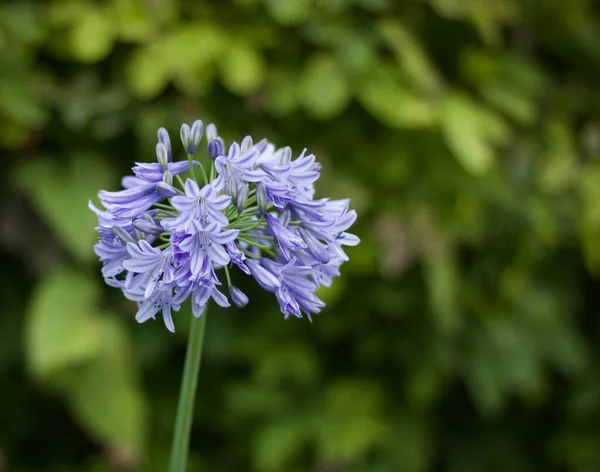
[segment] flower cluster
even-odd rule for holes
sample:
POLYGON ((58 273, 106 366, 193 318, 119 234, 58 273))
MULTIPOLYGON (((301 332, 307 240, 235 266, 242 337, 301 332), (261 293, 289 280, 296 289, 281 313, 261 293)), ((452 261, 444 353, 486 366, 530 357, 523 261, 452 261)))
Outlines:
POLYGON ((356 212, 348 209, 349 200, 314 199, 314 183, 320 176, 320 166, 313 155, 303 151, 295 160, 289 147, 279 149, 265 140, 254 143, 250 135, 226 148, 214 125, 208 125, 205 131, 201 120, 190 126, 183 124, 180 135, 188 160, 174 162, 169 135, 164 128, 159 129, 156 150, 157 162, 135 164, 132 175, 122 179, 123 191, 100 191, 98 196, 105 210, 89 205, 98 217, 99 240, 94 248, 102 263, 102 273, 107 284, 121 289, 127 298, 138 303, 137 322, 143 322, 161 313, 168 330, 175 331, 171 311, 178 311, 182 302, 189 298, 194 316, 199 317, 211 299, 222 307, 230 306, 229 298, 221 291, 222 282, 217 274, 224 271, 230 300, 240 308, 248 304, 248 297, 231 283, 229 271, 234 266, 245 274, 252 276, 263 289, 274 293, 283 314, 301 318, 303 313, 310 317, 321 310, 325 304, 314 294, 320 285, 330 286, 333 277, 339 275, 339 266, 348 258, 342 246, 359 244, 359 239, 347 231, 356 219, 356 212), (207 150, 212 162, 209 172, 195 159, 203 134, 206 134, 207 150))

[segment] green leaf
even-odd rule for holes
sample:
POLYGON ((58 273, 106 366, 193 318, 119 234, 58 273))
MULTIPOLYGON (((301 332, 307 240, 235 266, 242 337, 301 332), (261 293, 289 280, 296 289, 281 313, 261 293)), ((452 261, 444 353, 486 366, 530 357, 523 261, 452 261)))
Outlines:
POLYGON ((343 73, 334 57, 324 52, 311 57, 305 66, 300 82, 298 91, 301 102, 306 110, 314 117, 320 120, 329 119, 341 113, 346 107, 351 99, 350 90, 343 73))
POLYGON ((400 22, 396 20, 386 18, 378 23, 377 27, 380 33, 387 42, 396 57, 402 72, 409 81, 414 89, 427 93, 434 93, 439 90, 441 84, 441 80, 436 70, 418 41, 406 27, 400 22))
POLYGON ((557 193, 566 189, 570 184, 575 182, 578 175, 577 152, 571 129, 567 124, 559 120, 553 120, 546 125, 545 130, 545 136, 546 140, 543 151, 539 159, 539 163, 536 169, 536 179, 539 186, 547 193, 557 193))
POLYGON ((355 461, 371 451, 385 435, 388 427, 381 416, 381 391, 372 382, 353 379, 341 381, 331 384, 326 392, 324 412, 319 417, 319 434, 317 442, 321 457, 330 460, 355 461))
POLYGON ((101 157, 87 154, 79 154, 70 159, 62 159, 60 165, 44 155, 28 162, 17 169, 16 174, 17 182, 62 242, 67 250, 83 261, 91 261, 97 258, 92 250, 97 237, 94 227, 97 225, 97 217, 87 206, 88 200, 100 190, 110 188, 113 181, 113 171, 101 157))
POLYGON ((48 110, 39 103, 32 94, 32 84, 27 80, 19 79, 11 81, 7 80, 3 81, 3 85, 0 89, 0 112, 5 114, 17 123, 29 127, 40 127, 47 119, 49 115, 48 110))
POLYGON ((315 8, 313 0, 288 0, 284 1, 276 0, 263 0, 268 11, 274 17, 276 21, 285 25, 291 25, 300 23, 304 20, 309 17, 311 13, 315 8))
POLYGON ((98 352, 100 339, 99 324, 94 311, 94 304, 98 296, 98 291, 94 283, 81 274, 69 269, 63 268, 48 274, 34 293, 26 324, 26 353, 29 365, 33 372, 41 377, 46 377, 73 364, 78 364, 89 359, 98 352))
POLYGON ((402 83, 389 66, 378 66, 371 71, 364 78, 363 84, 357 91, 357 97, 364 107, 374 116, 385 124, 395 128, 420 128, 432 126, 437 120, 437 110, 431 103, 415 95, 402 83))
POLYGON ((149 99, 153 98, 157 95, 165 88, 171 77, 171 71, 168 64, 164 61, 159 48, 153 45, 148 47, 140 48, 135 50, 126 65, 126 73, 127 81, 132 92, 138 97, 142 99, 149 99))
POLYGON ((448 248, 443 253, 439 253, 427 258, 425 265, 425 276, 426 282, 429 292, 429 301, 433 315, 433 320, 440 332, 444 334, 448 334, 455 333, 460 326, 461 319, 458 300, 458 289, 457 285, 460 277, 457 271, 456 264, 448 248))
POLYGON ((490 171, 494 164, 494 145, 502 143, 506 140, 508 133, 506 126, 500 118, 483 108, 467 97, 459 94, 452 94, 447 97, 442 105, 440 120, 441 131, 446 143, 460 164, 469 172, 474 175, 481 175, 490 171))
POLYGON ((307 436, 306 422, 296 418, 284 418, 263 426, 253 438, 253 461, 255 466, 255 470, 264 471, 277 471, 288 470, 293 460, 301 451, 307 436))
POLYGON ((146 439, 146 429, 147 405, 135 366, 127 349, 127 340, 123 327, 116 318, 105 316, 99 328, 103 341, 103 351, 100 355, 77 368, 69 371, 67 376, 63 376, 58 387, 69 400, 69 405, 78 421, 96 438, 134 463, 143 458, 146 439))
POLYGON ((266 97, 266 106, 270 113, 276 117, 288 115, 297 109, 299 104, 298 89, 299 78, 297 73, 291 69, 273 68, 267 76, 266 97))
POLYGON ((582 207, 579 217, 579 228, 582 250, 585 261, 590 271, 597 276, 600 275, 600 233, 600 184, 600 163, 596 162, 590 162, 581 171, 582 178, 579 189, 580 197, 582 201, 582 207))
POLYGON ((262 85, 264 80, 266 69, 262 55, 254 49, 241 45, 232 45, 226 49, 220 61, 221 73, 221 79, 226 88, 238 95, 248 95, 258 90, 262 85))
POLYGON ((145 7, 145 5, 137 0, 117 0, 112 2, 111 10, 115 17, 115 29, 118 33, 118 35, 121 40, 133 42, 148 42, 157 32, 158 21, 156 21, 156 16, 151 9, 145 7))
POLYGON ((74 25, 71 31, 70 40, 71 50, 74 57, 82 62, 91 63, 97 62, 103 59, 110 53, 115 39, 115 35, 112 21, 105 12, 95 8, 88 10, 74 25))

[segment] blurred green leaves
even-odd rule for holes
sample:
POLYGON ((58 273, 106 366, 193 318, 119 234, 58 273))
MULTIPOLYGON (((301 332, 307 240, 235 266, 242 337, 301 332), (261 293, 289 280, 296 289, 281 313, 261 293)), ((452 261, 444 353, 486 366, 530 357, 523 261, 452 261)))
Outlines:
POLYGON ((246 95, 257 91, 262 84, 265 74, 265 65, 261 55, 256 51, 242 45, 233 44, 227 47, 220 61, 222 74, 221 74, 224 85, 233 93, 240 95, 246 95))
POLYGON ((90 280, 72 271, 59 270, 46 277, 43 285, 39 287, 32 306, 28 324, 27 342, 28 365, 39 377, 47 377, 67 366, 85 361, 98 353, 100 340, 99 321, 96 316, 94 305, 99 297, 98 287, 90 280))
MULTIPOLYGON (((218 312, 211 318, 189 470, 302 471, 306 470, 391 471, 502 471, 597 470, 600 460, 593 447, 598 431, 598 277, 600 273, 600 94, 597 83, 600 18, 590 2, 546 2, 427 0, 400 3, 387 0, 238 0, 231 2, 165 0, 11 2, 0 5, 0 139, 5 185, 0 204, 0 278, 4 280, 0 383, 7 386, 0 409, 0 443, 11 470, 136 470, 163 472, 179 384, 184 329, 172 338, 156 323, 133 325, 133 306, 102 284, 93 251, 96 217, 86 206, 99 189, 117 190, 120 176, 136 161, 152 160, 156 128, 166 125, 175 137, 181 121, 214 121, 227 139, 247 135, 315 153, 324 167, 317 194, 350 198, 359 215, 355 230, 362 240, 332 287, 319 290, 328 307, 309 324, 302 320, 282 320, 273 297, 259 293, 245 277, 236 282, 251 296, 249 307, 218 312), (28 441, 47 444, 39 453, 43 466, 21 451, 33 448, 28 441), (55 267, 26 263, 50 250, 55 267), (66 408, 74 426, 53 414, 66 408), (52 424, 53 435, 35 436, 52 424)), ((185 327, 189 311, 183 308, 178 325, 185 327)))
POLYGON ((431 126, 437 121, 437 109, 433 104, 415 94, 411 89, 401 82, 395 70, 391 65, 383 63, 377 66, 365 75, 357 96, 360 103, 374 116, 386 125, 396 128, 419 128, 431 126))
POLYGON ((299 90, 300 100, 304 107, 315 119, 322 120, 330 119, 335 116, 340 114, 348 104, 351 97, 350 90, 343 72, 333 56, 323 53, 311 57, 305 67, 304 72, 300 80, 299 90))
POLYGON ((135 462, 141 460, 145 442, 146 414, 145 399, 140 387, 137 373, 129 352, 129 340, 120 321, 112 314, 99 312, 97 305, 100 297, 99 288, 92 280, 72 269, 60 268, 49 274, 34 295, 26 326, 26 352, 29 367, 39 380, 62 392, 77 420, 99 440, 135 462))
POLYGON ((96 240, 95 227, 97 223, 97 217, 86 205, 93 195, 93 189, 109 188, 113 185, 114 171, 105 159, 91 153, 78 153, 57 163, 47 156, 39 156, 16 168, 16 181, 69 252, 83 261, 93 261, 96 255, 90 250, 96 240))
POLYGON ((494 146, 501 144, 507 139, 508 130, 501 119, 486 109, 478 105, 467 97, 459 94, 455 94, 447 97, 444 101, 441 108, 441 121, 440 125, 442 133, 447 144, 461 165, 469 172, 475 175, 481 175, 487 173, 495 163, 494 146))
POLYGON ((104 11, 97 8, 90 8, 75 24, 70 33, 70 42, 73 55, 76 60, 86 63, 89 62, 96 62, 107 56, 113 45, 115 37, 112 20, 104 11))

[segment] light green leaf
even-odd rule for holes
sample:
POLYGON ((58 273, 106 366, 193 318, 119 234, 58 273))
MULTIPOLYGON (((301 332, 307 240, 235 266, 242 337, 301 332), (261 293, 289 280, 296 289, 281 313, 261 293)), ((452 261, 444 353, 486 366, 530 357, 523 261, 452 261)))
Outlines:
POLYGON ((98 294, 97 288, 92 281, 72 270, 64 268, 46 275, 41 284, 34 293, 26 324, 26 354, 28 358, 28 364, 36 375, 46 377, 70 365, 80 363, 95 355, 99 349, 99 324, 94 312, 94 304, 98 294))
POLYGON ((446 334, 455 333, 460 326, 461 319, 458 300, 458 290, 457 283, 460 279, 455 262, 449 249, 445 249, 443 253, 438 253, 426 259, 425 266, 425 278, 429 293, 429 301, 436 326, 442 333, 446 334))
POLYGON ((97 258, 92 249, 97 237, 94 229, 97 224, 97 216, 87 207, 88 201, 101 189, 106 189, 113 185, 113 169, 108 166, 105 160, 97 156, 88 154, 79 154, 70 159, 65 158, 57 163, 45 156, 29 161, 17 169, 16 180, 19 186, 24 189, 34 205, 66 247, 73 255, 84 261, 91 261, 97 258))
POLYGON ((74 25, 71 31, 70 39, 71 51, 75 58, 83 62, 90 63, 98 62, 107 56, 112 49, 115 38, 115 34, 112 21, 105 12, 96 8, 88 10, 74 25))
POLYGON ((504 122, 498 117, 464 95, 454 94, 447 97, 442 105, 440 125, 443 136, 448 146, 460 164, 469 172, 475 175, 481 175, 487 173, 494 164, 494 145, 501 143, 507 138, 508 131, 504 122))
POLYGON ((262 427, 254 437, 253 460, 255 466, 255 470, 262 471, 277 471, 288 470, 295 456, 299 454, 301 451, 307 436, 306 423, 296 418, 291 418, 287 419, 281 419, 262 427))
POLYGON ((577 160, 577 152, 572 133, 568 125, 562 121, 554 120, 547 124, 545 128, 545 143, 544 150, 539 160, 539 164, 536 168, 536 179, 538 184, 545 192, 552 193, 556 193, 563 190, 576 179, 578 171, 577 160))
POLYGON ((32 85, 26 80, 19 79, 15 80, 4 80, 1 88, 0 86, 0 112, 6 115, 17 123, 29 127, 38 127, 46 121, 49 115, 48 110, 39 103, 32 94, 32 85))
POLYGON ((146 42, 156 35, 158 23, 155 12, 148 8, 141 2, 137 0, 112 0, 111 10, 115 18, 115 28, 120 39, 125 41, 136 42, 146 42))
POLYGON ((299 87, 299 98, 305 109, 316 118, 322 120, 329 119, 342 112, 350 102, 350 90, 343 73, 334 57, 324 52, 311 57, 305 66, 299 87))
POLYGON ((325 459, 333 460, 354 461, 362 457, 375 447, 386 434, 387 426, 381 415, 381 391, 371 382, 352 379, 331 384, 326 392, 324 412, 319 418, 319 433, 317 441, 321 456, 325 459))
POLYGON ((391 19, 384 19, 377 24, 377 28, 392 50, 398 61, 400 69, 410 82, 413 88, 428 93, 434 93, 440 88, 441 80, 437 72, 419 42, 405 26, 401 22, 391 19))
POLYGON ((299 98, 297 93, 299 80, 297 73, 289 69, 280 69, 274 68, 267 77, 266 96, 266 106, 271 113, 277 117, 287 115, 296 110, 299 104, 299 98))
POLYGON ((156 96, 165 88, 171 77, 171 71, 168 64, 162 58, 159 48, 153 46, 136 49, 128 61, 126 68, 126 73, 127 81, 132 92, 138 97, 142 99, 150 99, 156 96))
POLYGON ((232 45, 226 49, 220 61, 221 73, 221 79, 226 88, 232 92, 239 95, 248 95, 258 90, 262 85, 264 80, 266 69, 262 55, 254 49, 241 45, 232 45))
POLYGON ((583 255, 587 266, 596 276, 600 275, 600 184, 600 163, 596 162, 592 162, 587 164, 581 171, 582 179, 579 190, 582 203, 582 208, 579 217, 579 228, 583 255))
POLYGON ((146 428, 147 406, 134 364, 126 348, 126 337, 122 325, 118 323, 116 318, 107 316, 102 319, 101 331, 103 338, 103 353, 76 369, 71 370, 67 378, 62 378, 59 388, 68 399, 72 410, 78 420, 93 436, 132 461, 137 462, 143 457, 146 438, 146 428))
POLYGON ((313 0, 288 0, 284 1, 278 0, 263 0, 266 8, 276 21, 286 25, 298 24, 310 16, 311 13, 315 8, 313 0))
POLYGON ((395 128, 420 128, 432 126, 437 120, 437 111, 435 106, 427 101, 416 96, 402 83, 389 66, 376 67, 364 78, 364 82, 357 92, 357 97, 362 104, 371 114, 384 123, 395 128))

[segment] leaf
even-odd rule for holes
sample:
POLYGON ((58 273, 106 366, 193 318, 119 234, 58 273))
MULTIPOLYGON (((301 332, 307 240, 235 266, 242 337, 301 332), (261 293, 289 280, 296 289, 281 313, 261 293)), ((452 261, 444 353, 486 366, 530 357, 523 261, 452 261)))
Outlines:
POLYGON ((341 113, 346 107, 351 99, 350 90, 344 75, 337 62, 330 54, 321 53, 311 57, 305 66, 299 85, 299 92, 300 101, 306 110, 314 117, 320 120, 329 119, 341 113))
POLYGON ((285 25, 290 25, 297 24, 308 18, 314 9, 313 0, 288 0, 284 1, 276 0, 263 0, 266 8, 276 21, 285 25))
POLYGON ((94 304, 98 294, 97 288, 90 280, 73 270, 63 268, 55 271, 45 277, 33 296, 33 301, 28 314, 26 325, 26 353, 29 365, 35 375, 46 377, 70 365, 80 363, 95 355, 99 348, 99 325, 94 313, 94 304))
POLYGON ((127 338, 122 325, 116 318, 107 316, 103 318, 98 330, 102 333, 103 349, 101 355, 70 371, 67 376, 62 378, 58 387, 68 399, 70 407, 78 421, 95 437, 130 461, 137 462, 143 457, 146 438, 146 427, 147 407, 135 366, 127 349, 127 338))
POLYGON ((106 57, 112 49, 115 38, 115 33, 113 29, 113 23, 106 13, 96 8, 92 8, 85 13, 74 25, 71 31, 70 40, 71 50, 75 58, 83 62, 90 63, 98 62, 106 57))
POLYGON ((226 49, 220 61, 221 73, 221 79, 226 88, 237 95, 248 95, 258 90, 262 85, 264 80, 266 69, 262 55, 254 49, 241 45, 234 45, 226 49))
POLYGON ((132 92, 138 97, 142 99, 151 99, 160 93, 166 86, 171 76, 171 71, 159 53, 161 51, 156 47, 152 46, 141 48, 135 50, 126 65, 126 73, 127 81, 132 92))
POLYGON ((529 126, 533 125, 539 114, 539 100, 547 93, 548 81, 535 64, 518 56, 505 53, 501 55, 488 50, 470 49, 463 54, 461 60, 461 71, 473 85, 478 88, 482 96, 494 107, 518 123, 529 126))
POLYGON ((583 255, 588 269, 596 276, 600 275, 600 240, 600 185, 597 184, 600 180, 600 163, 596 162, 589 162, 581 171, 582 178, 579 188, 580 197, 582 201, 582 207, 579 217, 579 230, 583 255))
POLYGON ((433 316, 433 320, 440 332, 444 334, 456 333, 460 326, 461 319, 458 300, 458 289, 457 284, 460 277, 457 271, 456 264, 448 248, 443 253, 434 255, 425 261, 425 278, 429 293, 429 300, 433 316))
POLYGON ((326 391, 324 412, 319 418, 319 434, 317 442, 322 458, 331 460, 354 461, 368 453, 386 435, 387 427, 381 415, 381 391, 371 382, 354 379, 335 382, 326 391))
POLYGON ((386 18, 377 24, 377 29, 387 42, 396 57, 402 72, 410 82, 413 88, 428 93, 434 93, 439 90, 441 84, 441 80, 436 70, 418 41, 404 25, 399 21, 386 18))
POLYGON ((564 190, 571 184, 575 182, 578 175, 577 162, 577 152, 572 133, 567 123, 557 120, 553 120, 546 125, 545 134, 546 140, 544 149, 539 159, 539 163, 536 169, 536 179, 539 186, 547 193, 557 193, 564 190))
POLYGON ((400 81, 391 70, 390 66, 379 66, 370 71, 364 78, 363 84, 357 91, 357 97, 365 109, 382 122, 394 128, 420 128, 432 126, 437 120, 437 112, 435 107, 427 101, 416 96, 407 88, 400 81))
POLYGON ((67 250, 84 262, 97 259, 92 249, 97 237, 94 229, 97 224, 97 216, 87 208, 88 201, 99 189, 108 188, 113 180, 113 170, 107 165, 105 160, 95 155, 81 154, 62 160, 62 165, 55 164, 48 156, 41 156, 25 163, 15 171, 17 182, 62 242, 67 250))
POLYGON ((298 73, 289 69, 277 68, 273 68, 269 73, 267 77, 266 94, 266 106, 270 113, 276 117, 284 116, 288 115, 297 109, 299 104, 299 98, 297 93, 299 80, 298 73))
POLYGON ((443 136, 448 146, 460 164, 469 172, 474 175, 482 175, 488 172, 494 164, 494 151, 493 146, 506 140, 508 131, 504 123, 500 119, 465 96, 457 94, 452 94, 446 98, 441 108, 440 125, 443 136))
POLYGON ((295 418, 284 418, 275 421, 262 427, 253 438, 253 461, 255 466, 255 470, 264 471, 275 471, 288 470, 293 460, 301 451, 307 436, 306 422, 295 418))
POLYGON ((158 21, 156 21, 156 14, 152 14, 151 9, 145 8, 144 4, 136 0, 118 0, 112 2, 111 10, 115 17, 115 29, 118 33, 119 39, 132 42, 148 42, 151 38, 157 34, 158 21))

